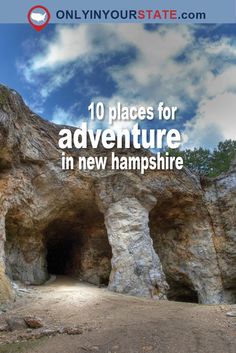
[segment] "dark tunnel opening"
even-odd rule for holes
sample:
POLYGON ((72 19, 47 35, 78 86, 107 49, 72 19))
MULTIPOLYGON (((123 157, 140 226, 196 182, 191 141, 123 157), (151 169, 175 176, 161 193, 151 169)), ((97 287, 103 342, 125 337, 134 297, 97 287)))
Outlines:
POLYGON ((111 249, 108 240, 103 215, 97 211, 90 215, 87 210, 75 213, 71 213, 68 217, 64 215, 65 219, 56 219, 49 224, 44 232, 44 238, 46 253, 47 270, 50 275, 67 275, 97 285, 108 285, 111 268, 111 249))
POLYGON ((185 283, 181 281, 178 282, 172 281, 167 278, 168 283, 170 287, 169 292, 168 290, 167 296, 168 300, 172 301, 185 302, 194 303, 198 303, 199 301, 197 292, 188 285, 185 283))
POLYGON ((56 275, 68 275, 73 274, 73 254, 77 248, 78 253, 80 251, 79 247, 80 247, 79 239, 77 239, 73 233, 68 233, 64 231, 49 237, 48 241, 46 243, 46 260, 48 273, 56 275))

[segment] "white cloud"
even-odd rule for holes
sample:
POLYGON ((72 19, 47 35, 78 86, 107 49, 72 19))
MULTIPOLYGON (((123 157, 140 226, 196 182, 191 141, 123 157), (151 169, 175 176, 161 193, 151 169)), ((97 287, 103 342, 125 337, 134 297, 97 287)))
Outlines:
POLYGON ((135 47, 138 51, 138 56, 135 62, 130 64, 126 67, 126 74, 134 78, 138 84, 144 86, 154 79, 153 77, 161 76, 165 73, 169 76, 176 73, 177 65, 175 65, 173 59, 185 49, 188 44, 191 43, 191 36, 190 32, 187 28, 182 26, 176 27, 163 27, 163 29, 159 31, 147 31, 140 25, 131 25, 120 25, 116 31, 120 38, 126 43, 135 47))
POLYGON ((86 55, 92 51, 91 44, 89 40, 89 26, 69 27, 64 26, 62 27, 57 27, 54 41, 52 41, 45 43, 47 46, 44 50, 45 52, 36 56, 31 63, 31 67, 32 71, 40 70, 45 69, 54 69, 58 66, 63 64, 72 62, 76 60, 80 57, 86 55))
POLYGON ((63 107, 56 106, 53 113, 51 121, 56 124, 63 125, 70 125, 70 121, 72 124, 72 117, 71 112, 69 112, 62 108, 63 107))
MULTIPOLYGON (((108 116, 106 113, 103 120, 91 120, 91 118, 78 116, 75 112, 78 108, 78 104, 75 104, 67 110, 66 110, 60 106, 56 106, 53 112, 51 120, 53 123, 61 125, 68 125, 77 127, 81 127, 82 122, 87 122, 88 128, 94 130, 98 128, 102 129, 109 128, 116 132, 120 131, 124 129, 131 129, 135 123, 134 121, 126 121, 120 120, 114 121, 111 125, 108 120, 108 116)), ((119 98, 111 101, 103 99, 104 106, 108 107, 108 105, 115 105, 119 98)), ((98 102, 101 101, 101 98, 97 98, 94 102, 98 102)))
MULTIPOLYGON (((236 130, 233 117, 236 106, 234 102, 236 95, 236 69, 231 60, 236 57, 236 46, 229 38, 223 37, 213 42, 209 39, 195 40, 195 26, 161 26, 155 31, 148 31, 140 24, 110 24, 88 25, 84 24, 79 26, 57 26, 54 37, 48 41, 44 40, 40 53, 33 57, 24 65, 23 70, 26 80, 32 83, 43 74, 48 74, 50 78, 43 88, 39 89, 42 98, 46 99, 51 93, 73 78, 78 67, 90 71, 104 55, 108 57, 117 53, 130 53, 129 49, 133 48, 133 59, 125 64, 117 62, 107 68, 107 74, 112 78, 116 85, 116 91, 111 98, 98 97, 99 92, 92 87, 88 89, 90 96, 94 92, 94 100, 101 100, 108 105, 113 105, 118 101, 127 105, 155 105, 161 100, 170 105, 178 105, 180 113, 177 119, 181 122, 181 112, 186 111, 192 103, 198 105, 197 114, 185 125, 184 136, 186 146, 215 146, 221 139, 230 138, 236 138, 236 130), (184 53, 184 60, 176 60, 176 57, 184 53)), ((54 113, 54 122, 75 123, 76 119, 71 120, 67 112, 57 108, 54 113)), ((122 122, 118 122, 114 128, 121 129, 127 125, 122 122)), ((102 126, 107 127, 106 119, 102 126)), ((131 121, 129 127, 133 126, 131 121)))
POLYGON ((207 42, 206 52, 212 55, 222 55, 225 57, 230 56, 232 59, 232 55, 236 57, 236 47, 233 45, 232 44, 230 39, 225 37, 223 38, 218 40, 211 43, 207 42))
POLYGON ((40 53, 30 59, 28 63, 24 67, 24 72, 26 80, 31 80, 32 75, 36 75, 41 72, 49 70, 54 71, 63 66, 80 60, 87 61, 94 60, 97 55, 107 52, 122 49, 122 43, 120 43, 116 33, 116 27, 109 25, 87 25, 74 26, 57 26, 54 37, 49 40, 43 40, 39 43, 40 49, 40 53))
POLYGON ((66 67, 59 71, 57 74, 52 76, 50 80, 44 84, 42 88, 40 88, 40 93, 42 98, 45 99, 54 91, 58 88, 65 84, 73 78, 75 71, 75 67, 72 67, 68 68, 66 67))
POLYGON ((236 93, 224 93, 218 95, 211 99, 210 98, 203 100, 200 104, 195 118, 186 124, 185 134, 188 136, 188 140, 185 145, 185 147, 201 147, 211 148, 216 146, 218 142, 227 139, 236 139, 236 121, 235 117, 236 107, 236 93))
POLYGON ((231 91, 236 91, 236 66, 232 65, 233 66, 226 67, 222 72, 217 75, 209 74, 206 78, 206 89, 207 87, 206 93, 208 96, 213 97, 219 94, 220 94, 231 91))
POLYGON ((54 123, 56 124, 63 125, 75 126, 79 126, 81 119, 81 117, 76 113, 79 109, 80 108, 80 104, 79 103, 75 103, 67 109, 58 105, 55 107, 50 120, 54 123))

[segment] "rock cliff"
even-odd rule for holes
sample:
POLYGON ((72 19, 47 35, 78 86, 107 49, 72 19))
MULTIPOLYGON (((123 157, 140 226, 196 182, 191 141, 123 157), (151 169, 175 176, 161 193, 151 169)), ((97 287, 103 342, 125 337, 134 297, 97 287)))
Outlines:
MULTIPOLYGON (((94 284, 107 285, 110 290, 133 295, 150 296, 163 299, 190 301, 208 303, 236 302, 236 256, 235 252, 236 232, 235 200, 236 186, 236 169, 235 164, 228 174, 201 184, 199 180, 186 169, 181 171, 149 172, 142 176, 138 172, 110 171, 80 171, 77 167, 73 170, 61 171, 61 152, 58 148, 58 133, 61 128, 40 118, 30 110, 16 92, 0 85, 0 299, 1 303, 11 297, 12 293, 9 280, 18 280, 32 284, 42 284, 48 279, 49 273, 72 275, 94 284)), ((82 155, 104 155, 108 153, 101 148, 95 150, 89 149, 69 152, 75 156, 82 155)), ((120 154, 138 154, 134 149, 116 152, 120 154)))

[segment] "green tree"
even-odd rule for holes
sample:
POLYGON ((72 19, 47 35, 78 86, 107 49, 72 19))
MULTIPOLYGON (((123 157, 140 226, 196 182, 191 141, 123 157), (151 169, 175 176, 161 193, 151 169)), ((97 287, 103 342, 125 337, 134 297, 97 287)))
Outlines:
POLYGON ((230 166, 231 165, 233 160, 236 156, 236 141, 232 140, 225 140, 224 142, 220 142, 217 147, 213 152, 212 155, 210 166, 210 168, 208 172, 208 175, 213 177, 218 175, 229 170, 230 166))
POLYGON ((188 149, 184 150, 176 149, 177 150, 168 149, 169 155, 174 156, 182 156, 184 163, 184 165, 197 175, 202 176, 214 177, 219 175, 224 172, 228 171, 232 162, 236 156, 236 141, 232 140, 225 140, 224 142, 220 142, 217 147, 212 152, 208 149, 201 148, 188 149))

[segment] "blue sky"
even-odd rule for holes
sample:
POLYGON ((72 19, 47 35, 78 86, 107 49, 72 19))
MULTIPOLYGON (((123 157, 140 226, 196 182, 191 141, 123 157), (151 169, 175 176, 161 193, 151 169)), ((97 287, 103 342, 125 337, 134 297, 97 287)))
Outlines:
MULTIPOLYGON (((220 140, 228 138, 236 139, 235 113, 236 109, 236 25, 172 25, 110 24, 101 24, 97 25, 85 24, 80 26, 48 25, 40 34, 27 25, 0 25, 0 41, 1 45, 0 70, 1 83, 17 90, 23 97, 30 108, 46 119, 58 123, 79 126, 82 121, 88 121, 87 107, 91 101, 102 101, 109 106, 119 101, 125 105, 151 105, 155 107, 159 101, 163 101, 168 105, 178 106, 179 110, 176 121, 165 127, 175 127, 181 130, 185 147, 203 146, 209 148, 214 148, 220 140)), ((140 127, 153 128, 163 127, 157 119, 151 122, 143 122, 140 127)), ((116 128, 128 127, 132 124, 117 124, 116 128)), ((105 120, 102 126, 107 127, 105 120)))

